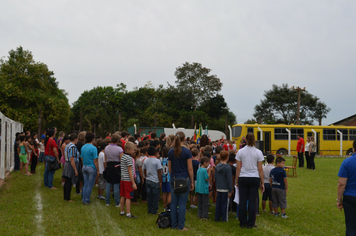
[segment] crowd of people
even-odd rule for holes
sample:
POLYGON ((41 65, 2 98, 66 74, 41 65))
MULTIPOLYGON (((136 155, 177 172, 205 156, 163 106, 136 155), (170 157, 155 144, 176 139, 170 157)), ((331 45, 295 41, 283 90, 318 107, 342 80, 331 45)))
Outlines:
MULTIPOLYGON (((159 208, 159 200, 162 199, 164 209, 171 209, 171 227, 186 231, 185 224, 186 204, 189 200, 191 209, 197 209, 197 218, 204 220, 209 220, 209 207, 215 205, 215 221, 228 221, 229 210, 235 212, 242 228, 255 228, 256 215, 259 214, 259 188, 262 194, 262 209, 265 213, 268 200, 270 214, 276 217, 286 218, 288 182, 285 170, 285 158, 268 154, 265 159, 263 153, 255 147, 255 136, 250 132, 242 139, 238 151, 234 142, 222 139, 212 142, 207 135, 203 135, 198 144, 181 132, 166 137, 163 132, 158 139, 155 132, 143 135, 136 134, 132 136, 126 131, 107 134, 105 138, 97 137, 92 133, 84 131, 67 135, 60 131, 57 137, 57 130, 54 126, 43 133, 39 140, 37 133, 24 132, 16 134, 15 151, 15 168, 25 175, 35 174, 37 164, 44 162, 44 186, 50 189, 56 189, 53 185, 53 177, 58 168, 62 169, 61 180, 63 188, 63 196, 65 201, 71 202, 71 190, 74 185, 76 194, 81 194, 82 205, 90 205, 92 192, 96 184, 98 192, 97 199, 105 201, 106 206, 110 206, 113 197, 115 206, 120 209, 120 214, 130 218, 138 218, 131 213, 131 205, 139 204, 138 199, 147 204, 147 213, 157 215, 159 208)), ((355 194, 350 180, 354 181, 355 176, 345 161, 340 169, 339 192, 337 202, 340 209, 347 205, 349 209, 354 208, 355 194)), ((308 137, 306 145, 300 134, 296 151, 307 155, 307 168, 315 169, 314 159, 316 146, 312 137, 308 137)), ((350 226, 354 215, 345 209, 346 224, 350 226)))

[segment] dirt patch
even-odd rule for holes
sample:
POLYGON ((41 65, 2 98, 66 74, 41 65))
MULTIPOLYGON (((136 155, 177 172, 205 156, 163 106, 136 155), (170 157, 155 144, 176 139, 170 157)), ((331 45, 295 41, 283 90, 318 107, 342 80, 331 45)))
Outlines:
POLYGON ((10 175, 11 171, 10 173, 9 171, 5 173, 5 179, 0 179, 0 189, 5 183, 5 181, 6 179, 12 177, 10 175))

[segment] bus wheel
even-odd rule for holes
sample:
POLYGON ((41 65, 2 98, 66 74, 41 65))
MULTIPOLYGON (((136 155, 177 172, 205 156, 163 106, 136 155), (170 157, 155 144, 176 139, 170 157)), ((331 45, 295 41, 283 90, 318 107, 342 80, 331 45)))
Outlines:
POLYGON ((288 151, 286 149, 282 148, 280 150, 279 148, 276 154, 283 155, 287 155, 288 153, 288 151))
POLYGON ((353 154, 353 150, 351 148, 347 150, 346 155, 352 156, 351 155, 353 154))

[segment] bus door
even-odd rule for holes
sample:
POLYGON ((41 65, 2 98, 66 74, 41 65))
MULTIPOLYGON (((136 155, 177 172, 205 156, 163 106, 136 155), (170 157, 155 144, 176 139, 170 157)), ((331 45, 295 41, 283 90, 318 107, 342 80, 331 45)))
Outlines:
POLYGON ((271 132, 263 132, 264 134, 264 150, 266 153, 270 153, 271 147, 271 132))

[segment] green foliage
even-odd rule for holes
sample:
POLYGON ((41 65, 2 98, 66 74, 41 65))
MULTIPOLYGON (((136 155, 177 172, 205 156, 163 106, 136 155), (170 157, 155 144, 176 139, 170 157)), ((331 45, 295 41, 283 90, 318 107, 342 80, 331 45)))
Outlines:
POLYGON ((25 128, 33 131, 37 130, 40 109, 42 112, 42 129, 51 126, 55 126, 62 129, 68 122, 70 114, 70 109, 65 91, 60 89, 53 72, 49 70, 46 64, 34 61, 32 53, 24 49, 20 46, 15 50, 11 50, 7 59, 0 59, 0 88, 0 111, 10 118, 23 123, 25 128))
MULTIPOLYGON (((273 83, 272 90, 265 91, 264 95, 265 99, 261 100, 261 103, 255 106, 255 110, 253 115, 257 121, 261 120, 261 123, 270 124, 282 123, 287 124, 296 123, 297 114, 298 93, 287 86, 289 84, 282 84, 282 86, 278 86, 273 83)), ((321 124, 321 119, 326 117, 326 115, 330 110, 325 103, 321 102, 319 98, 311 94, 306 91, 301 92, 300 111, 300 124, 312 124, 316 118, 321 124)))
POLYGON ((200 105, 205 101, 212 98, 221 90, 222 84, 219 78, 215 75, 210 75, 211 69, 204 67, 199 63, 190 63, 186 62, 180 67, 176 68, 175 75, 177 79, 176 81, 177 88, 182 89, 189 91, 192 95, 195 108, 200 105))

